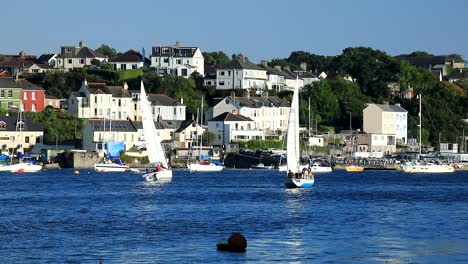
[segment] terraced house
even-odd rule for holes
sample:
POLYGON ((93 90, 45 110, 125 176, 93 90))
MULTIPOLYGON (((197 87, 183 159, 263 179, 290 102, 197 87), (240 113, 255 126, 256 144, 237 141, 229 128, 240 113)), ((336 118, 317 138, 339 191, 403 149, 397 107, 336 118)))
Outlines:
POLYGON ((0 108, 5 110, 12 109, 20 109, 21 101, 21 90, 22 90, 18 81, 18 80, 14 79, 10 77, 5 77, 7 78, 0 78, 0 108))

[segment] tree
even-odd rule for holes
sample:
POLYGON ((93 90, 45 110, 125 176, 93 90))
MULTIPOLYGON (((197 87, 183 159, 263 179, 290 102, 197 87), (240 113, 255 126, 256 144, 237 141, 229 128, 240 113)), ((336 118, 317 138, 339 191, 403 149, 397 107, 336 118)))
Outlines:
POLYGON ((97 47, 96 51, 106 56, 110 59, 115 58, 117 54, 117 51, 109 46, 105 44, 102 44, 98 49, 97 47))
MULTIPOLYGON (((329 82, 327 81, 321 81, 319 82, 315 82, 311 85, 305 86, 302 90, 300 105, 300 113, 304 113, 308 113, 308 98, 311 98, 311 109, 314 113, 314 117, 318 122, 322 122, 326 124, 331 124, 338 118, 339 114, 339 108, 338 99, 333 92, 329 82)), ((305 124, 307 123, 307 119, 304 114, 302 116, 302 123, 305 124)))
POLYGON ((216 51, 212 52, 202 52, 205 62, 206 65, 223 65, 227 64, 231 61, 228 56, 228 55, 221 51, 216 51))
POLYGON ((92 59, 91 62, 92 65, 96 66, 100 66, 101 62, 100 61, 96 59, 92 59))

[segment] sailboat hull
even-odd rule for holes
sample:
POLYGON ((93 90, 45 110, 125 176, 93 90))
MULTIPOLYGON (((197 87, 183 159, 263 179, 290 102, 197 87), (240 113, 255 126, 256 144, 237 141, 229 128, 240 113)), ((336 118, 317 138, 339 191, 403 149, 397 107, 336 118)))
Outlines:
POLYGON ((43 169, 41 165, 39 165, 28 163, 17 163, 19 164, 14 164, 9 166, 9 168, 10 172, 17 173, 26 173, 37 172, 43 169))
POLYGON ((407 173, 451 173, 455 171, 455 169, 450 165, 436 165, 434 164, 428 165, 422 164, 424 165, 406 165, 403 167, 403 171, 407 173))
POLYGON ((295 178, 287 178, 285 184, 287 188, 310 188, 314 186, 314 179, 312 178, 305 179, 295 178))
POLYGON ((223 166, 219 166, 211 163, 209 164, 189 164, 188 166, 188 170, 189 168, 190 172, 218 172, 222 170, 223 170, 224 167, 223 166))
POLYGON ((171 180, 172 178, 172 170, 162 170, 158 172, 147 173, 143 175, 148 182, 154 182, 160 180, 171 180))
POLYGON ((99 172, 125 172, 129 170, 129 166, 125 165, 116 164, 112 163, 98 163, 94 165, 95 170, 99 172))

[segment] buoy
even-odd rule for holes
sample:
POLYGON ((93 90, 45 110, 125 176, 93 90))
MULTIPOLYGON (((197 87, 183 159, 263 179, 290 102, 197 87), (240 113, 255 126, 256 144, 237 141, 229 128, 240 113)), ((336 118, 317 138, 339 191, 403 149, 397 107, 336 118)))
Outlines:
POLYGON ((74 173, 75 174, 79 174, 80 173, 79 170, 75 170, 74 173))
POLYGON ((17 172, 20 173, 24 173, 24 168, 20 168, 20 170, 19 168, 17 172))
POLYGON ((241 234, 237 232, 234 233, 233 232, 229 238, 228 237, 227 243, 222 242, 217 244, 217 249, 222 251, 239 252, 245 252, 247 247, 247 241, 245 237, 241 234))

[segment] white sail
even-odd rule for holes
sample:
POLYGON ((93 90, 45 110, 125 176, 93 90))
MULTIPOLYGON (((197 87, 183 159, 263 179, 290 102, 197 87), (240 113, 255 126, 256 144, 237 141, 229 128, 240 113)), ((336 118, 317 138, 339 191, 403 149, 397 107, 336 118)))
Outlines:
POLYGON ((298 82, 296 79, 296 85, 294 90, 293 97, 290 109, 288 125, 287 144, 287 167, 288 171, 291 170, 294 174, 299 172, 299 128, 299 91, 298 82))
POLYGON ((142 116, 143 130, 148 157, 150 163, 161 163, 162 167, 168 168, 167 162, 164 151, 161 145, 161 141, 156 132, 156 129, 153 118, 150 103, 147 98, 143 83, 143 80, 141 83, 140 101, 140 105, 142 112, 142 116))

